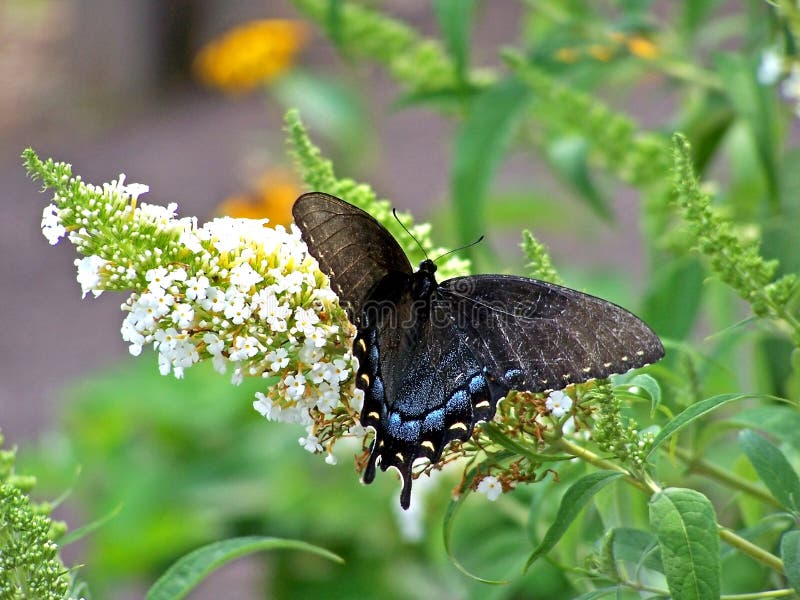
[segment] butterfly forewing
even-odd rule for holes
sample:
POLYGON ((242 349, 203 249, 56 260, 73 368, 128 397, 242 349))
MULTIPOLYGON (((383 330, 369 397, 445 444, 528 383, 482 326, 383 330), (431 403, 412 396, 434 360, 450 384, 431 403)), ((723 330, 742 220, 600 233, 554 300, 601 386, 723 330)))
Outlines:
POLYGON ((657 361, 664 355, 663 347, 657 336, 641 320, 621 307, 595 297, 549 283, 520 277, 497 275, 478 275, 447 280, 440 285, 433 301, 448 304, 464 343, 500 383, 512 389, 538 391, 558 389, 595 378, 603 378, 657 361))
POLYGON ((411 266, 400 246, 384 227, 368 213, 333 196, 318 192, 303 194, 295 203, 292 210, 294 218, 311 253, 319 262, 321 270, 330 278, 331 286, 353 322, 358 324, 364 304, 369 298, 369 294, 382 279, 392 272, 412 273, 411 266))

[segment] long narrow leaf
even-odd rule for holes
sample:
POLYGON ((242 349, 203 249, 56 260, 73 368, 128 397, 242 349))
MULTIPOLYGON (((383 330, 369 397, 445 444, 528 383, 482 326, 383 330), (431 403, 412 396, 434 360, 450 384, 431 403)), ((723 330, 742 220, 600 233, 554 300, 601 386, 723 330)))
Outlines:
POLYGON ((541 556, 551 550, 561 538, 584 507, 594 496, 598 492, 608 484, 623 476, 623 472, 606 470, 594 472, 584 476, 571 485, 564 495, 555 519, 548 530, 539 546, 532 552, 525 565, 525 571, 541 556))
POLYGON ((525 457, 535 462, 553 462, 571 460, 575 457, 567 454, 546 454, 533 451, 524 445, 513 440, 502 433, 494 424, 488 422, 481 425, 481 429, 492 441, 514 454, 525 457))
POLYGON ((800 595, 800 530, 794 530, 786 533, 782 536, 780 548, 780 552, 787 578, 795 591, 800 595))
POLYGON ((310 552, 339 563, 344 563, 342 558, 322 548, 300 541, 269 537, 249 536, 247 537, 233 538, 204 546, 184 556, 174 563, 155 583, 146 595, 146 600, 178 600, 184 597, 210 573, 218 567, 239 557, 259 551, 280 549, 299 550, 310 552))
POLYGON ((739 444, 761 479, 778 502, 789 511, 800 511, 800 478, 785 456, 777 447, 761 436, 750 430, 743 430, 739 436, 739 444))
POLYGON ((123 505, 120 503, 107 514, 94 521, 76 529, 70 531, 58 540, 59 545, 63 547, 80 539, 93 532, 118 515, 122 509, 123 505))
POLYGON ((460 239, 466 243, 472 241, 482 233, 486 193, 491 176, 505 151, 513 124, 529 98, 528 88, 515 79, 509 79, 489 87, 472 101, 469 114, 457 133, 454 148, 451 189, 452 199, 455 207, 460 239))
POLYGON ((597 216, 607 222, 612 222, 614 217, 606 199, 593 181, 589 167, 589 146, 585 139, 577 136, 571 136, 558 139, 548 146, 547 152, 550 163, 561 178, 576 190, 597 216))
POLYGON ((772 207, 776 210, 779 200, 779 169, 777 163, 777 146, 774 125, 777 121, 771 91, 756 81, 756 67, 750 60, 742 56, 730 54, 720 54, 717 58, 718 71, 721 76, 730 99, 739 116, 748 126, 763 170, 772 207))
POLYGON ((469 32, 475 5, 475 0, 434 0, 433 5, 437 21, 443 35, 446 46, 454 62, 458 80, 463 83, 467 79, 466 74, 469 61, 469 32))
POLYGON ((748 398, 761 398, 769 396, 754 394, 739 394, 731 393, 711 397, 691 405, 665 425, 656 437, 646 457, 648 459, 657 448, 673 435, 697 419, 707 414, 728 403, 748 398))
MULTIPOLYGON (((474 580, 489 584, 500 585, 508 583, 507 581, 486 579, 476 575, 467 570, 456 557, 452 548, 451 540, 455 517, 464 502, 471 492, 471 485, 464 485, 464 492, 450 502, 447 508, 444 519, 443 524, 444 547, 454 566, 461 572, 474 580)), ((466 476, 465 480, 471 483, 477 473, 477 469, 472 469, 466 476)))

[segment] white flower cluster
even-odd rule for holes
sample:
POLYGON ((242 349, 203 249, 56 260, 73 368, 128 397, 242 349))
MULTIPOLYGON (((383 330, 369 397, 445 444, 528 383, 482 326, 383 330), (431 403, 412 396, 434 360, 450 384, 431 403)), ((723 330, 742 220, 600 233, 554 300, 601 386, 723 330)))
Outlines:
POLYGON ((198 227, 195 218, 177 219, 175 203, 165 207, 141 203, 136 207, 138 196, 148 189, 137 184, 124 185, 124 178, 101 187, 85 184, 78 178, 69 178, 43 213, 42 231, 52 245, 66 235, 86 257, 75 261, 83 294, 99 295, 104 290, 135 290, 121 307, 127 313, 121 328, 122 338, 130 344, 130 353, 137 356, 148 343, 157 350, 160 372, 182 377, 185 369, 204 359, 211 359, 215 368, 223 374, 230 365, 234 384, 247 375, 265 378, 266 391, 257 393, 254 408, 268 419, 294 422, 308 426, 308 435, 300 441, 311 452, 323 451, 316 425, 343 408, 351 423, 363 399, 351 383, 357 364, 349 351, 352 329, 314 258, 310 256, 296 228, 266 227, 267 220, 219 218, 198 227))
POLYGON ((800 63, 785 56, 774 48, 767 48, 762 53, 756 76, 758 83, 765 86, 772 86, 783 80, 780 87, 783 97, 794 104, 795 115, 800 116, 800 63))

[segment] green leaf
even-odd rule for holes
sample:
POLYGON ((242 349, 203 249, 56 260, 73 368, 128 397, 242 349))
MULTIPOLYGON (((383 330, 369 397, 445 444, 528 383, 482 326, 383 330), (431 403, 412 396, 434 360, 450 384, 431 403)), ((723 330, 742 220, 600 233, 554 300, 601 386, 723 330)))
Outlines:
POLYGON ((740 55, 727 54, 718 56, 718 71, 723 80, 724 88, 729 95, 732 103, 739 116, 746 122, 751 133, 768 187, 771 203, 775 209, 779 201, 779 171, 777 163, 777 149, 775 125, 778 121, 774 105, 770 96, 774 96, 771 89, 758 83, 756 79, 757 66, 752 60, 740 55))
POLYGON ((657 539, 652 533, 638 529, 625 527, 619 527, 610 531, 610 541, 614 560, 627 562, 636 565, 637 569, 643 567, 656 571, 663 572, 663 566, 660 555, 657 539))
POLYGON ((721 567, 719 539, 714 508, 704 495, 694 490, 679 488, 667 488, 654 495, 650 502, 650 524, 658 540, 668 586, 673 598, 677 600, 718 600, 720 596, 721 567))
POLYGON ((300 69, 296 69, 273 83, 270 90, 277 101, 287 108, 297 108, 303 115, 303 120, 311 129, 337 144, 339 148, 346 149, 348 154, 357 153, 359 149, 369 150, 369 128, 365 126, 366 112, 357 94, 348 86, 338 80, 300 69))
POLYGON ((547 153, 551 165, 561 178, 576 190, 598 217, 609 223, 613 220, 613 215, 605 198, 592 179, 588 164, 589 146, 584 138, 577 136, 569 136, 556 139, 547 147, 547 153))
POLYGON ((691 143, 691 156, 698 176, 702 176, 715 155, 731 126, 735 120, 736 114, 726 94, 716 90, 708 90, 703 94, 690 102, 676 129, 685 133, 691 143))
POLYGON ((729 422, 739 427, 755 429, 763 431, 800 450, 800 437, 797 433, 800 429, 800 413, 795 409, 785 406, 764 406, 748 409, 731 416, 729 422))
POLYGON ((475 0, 434 0, 433 5, 435 15, 445 41, 446 46, 454 62, 458 81, 463 82, 467 80, 467 70, 469 59, 469 31, 475 7, 475 0))
POLYGON ((123 505, 121 502, 107 514, 100 518, 79 528, 70 531, 58 540, 59 546, 65 546, 78 540, 93 532, 118 515, 122 509, 123 505))
POLYGON ((603 588, 584 593, 572 600, 597 600, 604 597, 608 596, 612 594, 619 594, 620 589, 618 586, 603 588))
POLYGON ((550 551, 556 544, 587 503, 592 499, 595 494, 611 482, 625 475, 621 472, 605 470, 591 473, 582 477, 570 486, 563 496, 557 515, 538 547, 530 555, 525 566, 525 571, 542 555, 550 551))
POLYGON ((694 257, 686 257, 672 261, 665 265, 660 265, 648 286, 640 315, 660 336, 675 340, 682 340, 687 338, 691 332, 699 311, 704 288, 705 270, 699 260, 694 257))
POLYGON ((681 27, 687 34, 692 35, 698 30, 707 25, 710 12, 715 8, 720 0, 692 0, 689 2, 682 3, 681 8, 680 21, 681 27))
POLYGON ((651 376, 645 373, 642 373, 629 376, 617 376, 612 378, 615 393, 622 391, 635 394, 635 396, 641 396, 641 391, 645 392, 651 401, 651 416, 654 415, 661 403, 661 388, 657 380, 651 376), (630 392, 630 388, 641 388, 635 392, 630 392))
POLYGON ((342 51, 342 0, 328 0, 328 9, 325 21, 326 30, 332 42, 342 51))
POLYGON ((800 530, 794 530, 786 533, 782 536, 780 547, 780 552, 781 558, 784 564, 784 569, 788 580, 793 589, 800 594, 800 530))
POLYGON ((770 442, 751 430, 744 430, 739 435, 739 444, 761 479, 778 502, 788 510, 793 511, 800 511, 800 478, 782 452, 770 442))
POLYGON ((398 110, 418 106, 425 106, 445 111, 462 110, 465 104, 481 91, 481 88, 467 84, 456 87, 451 87, 436 89, 413 90, 396 98, 391 105, 392 110, 398 110))
POLYGON ((481 425, 481 431, 487 435, 493 442, 501 446, 513 454, 519 456, 523 456, 534 462, 551 462, 572 460, 574 456, 566 454, 547 454, 536 452, 503 434, 493 423, 487 422, 481 425))
POLYGON ((247 537, 233 538, 203 546, 179 559, 159 578, 147 593, 146 600, 177 600, 184 597, 211 572, 220 566, 236 558, 262 550, 286 549, 307 551, 339 563, 344 563, 342 558, 322 548, 300 541, 269 537, 249 536, 247 537))
POLYGON ((509 137, 516 118, 526 104, 529 94, 526 86, 515 79, 508 79, 490 87, 473 100, 470 111, 457 133, 454 148, 451 189, 460 239, 464 243, 471 242, 480 235, 484 226, 484 214, 486 191, 493 172, 505 152, 509 137))
POLYGON ((697 419, 707 414, 728 403, 748 398, 763 397, 765 395, 751 394, 739 394, 731 393, 711 397, 691 405, 666 424, 655 438, 653 443, 645 458, 649 458, 655 450, 669 438, 676 433, 697 419))

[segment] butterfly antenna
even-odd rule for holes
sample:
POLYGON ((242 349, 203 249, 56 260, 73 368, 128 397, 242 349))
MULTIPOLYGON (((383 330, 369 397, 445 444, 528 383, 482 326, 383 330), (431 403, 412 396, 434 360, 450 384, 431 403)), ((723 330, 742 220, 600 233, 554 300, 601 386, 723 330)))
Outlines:
POLYGON ((485 236, 481 235, 478 239, 471 243, 466 245, 446 252, 442 254, 432 261, 435 263, 441 259, 449 255, 472 247, 478 244, 484 240, 485 236))
POLYGON ((393 215, 397 221, 404 230, 416 243, 420 249, 426 257, 426 259, 429 259, 428 255, 424 248, 419 241, 409 230, 402 222, 399 218, 397 214, 397 209, 393 207, 393 215))

